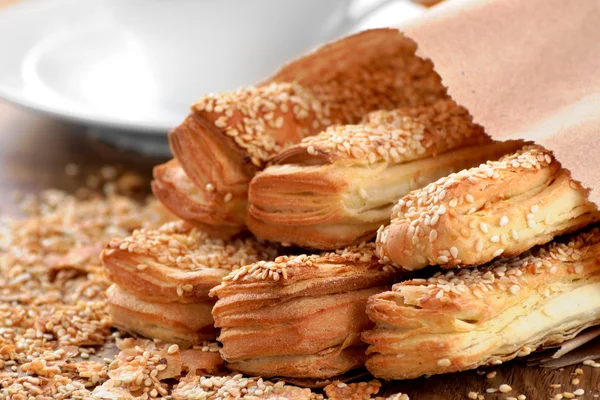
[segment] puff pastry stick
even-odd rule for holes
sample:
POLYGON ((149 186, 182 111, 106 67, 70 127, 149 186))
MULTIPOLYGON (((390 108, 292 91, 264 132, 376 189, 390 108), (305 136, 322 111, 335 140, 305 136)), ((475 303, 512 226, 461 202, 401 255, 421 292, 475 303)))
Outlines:
POLYGON ((278 251, 277 247, 259 242, 254 238, 240 238, 232 240, 214 239, 198 228, 184 221, 167 223, 158 229, 145 229, 134 231, 132 235, 123 239, 115 239, 108 244, 100 256, 108 279, 117 284, 141 300, 158 303, 194 303, 208 300, 208 291, 220 283, 222 278, 232 271, 248 263, 276 258, 278 251))
POLYGON ((254 234, 268 240, 292 243, 304 247, 323 249, 336 249, 371 238, 382 224, 388 223, 392 208, 398 199, 415 189, 448 174, 501 156, 522 146, 517 142, 493 142, 484 132, 482 127, 473 123, 468 111, 451 100, 441 100, 429 106, 399 108, 391 111, 377 111, 369 114, 360 125, 335 126, 318 135, 307 138, 274 157, 273 164, 255 176, 250 185, 247 225, 254 234))
POLYGON ((199 344, 206 340, 214 340, 217 335, 211 312, 214 302, 208 299, 200 302, 186 304, 178 303, 160 303, 141 300, 133 294, 114 284, 109 287, 106 293, 108 308, 115 326, 130 332, 136 333, 142 336, 161 340, 168 343, 173 343, 193 345, 199 344))
POLYGON ((447 267, 480 265, 496 257, 517 255, 537 245, 551 241, 555 236, 573 231, 599 220, 600 214, 595 205, 587 200, 587 193, 554 158, 550 152, 539 146, 526 146, 520 150, 497 161, 491 161, 478 167, 452 174, 406 196, 399 201, 393 212, 391 224, 378 232, 377 241, 378 254, 384 262, 390 262, 410 271, 437 264, 447 267))
POLYGON ((222 344, 221 354, 230 369, 253 375, 304 378, 326 378, 342 374, 352 369, 362 366, 364 361, 364 345, 359 338, 360 332, 372 326, 365 313, 365 307, 368 297, 386 290, 397 276, 397 271, 389 266, 382 266, 374 254, 373 243, 319 255, 282 256, 271 262, 262 261, 241 268, 233 272, 224 279, 222 284, 212 289, 211 294, 219 298, 213 310, 216 327, 222 328, 218 339, 222 344))
POLYGON ((482 267, 439 273, 426 280, 418 279, 395 284, 393 290, 371 297, 366 311, 377 327, 363 335, 363 340, 369 343, 367 369, 376 376, 387 379, 403 379, 475 368, 481 365, 501 363, 519 356, 527 355, 541 346, 558 344, 573 337, 587 327, 600 323, 600 229, 594 227, 561 241, 554 242, 513 258, 501 259, 482 267))
MULTIPOLYGON (((263 168, 270 157, 286 147, 335 123, 356 123, 368 112, 378 109, 388 109, 407 104, 427 104, 440 97, 444 97, 446 92, 430 61, 423 60, 415 56, 415 44, 394 30, 380 29, 361 33, 330 45, 285 67, 273 78, 259 86, 223 94, 206 96, 196 103, 187 119, 169 134, 173 154, 198 190, 204 192, 197 207, 196 219, 212 225, 220 225, 219 217, 211 214, 225 203, 238 214, 246 210, 248 183, 255 173, 263 168)), ((238 230, 244 229, 243 221, 239 221, 238 230)), ((158 173, 155 179, 161 181, 158 173)))

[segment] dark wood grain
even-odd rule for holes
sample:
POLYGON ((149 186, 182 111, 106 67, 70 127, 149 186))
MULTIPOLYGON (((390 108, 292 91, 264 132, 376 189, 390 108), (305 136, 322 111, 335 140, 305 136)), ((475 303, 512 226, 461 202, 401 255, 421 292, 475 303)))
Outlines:
MULTIPOLYGON (((11 192, 35 193, 45 188, 57 188, 70 191, 85 185, 85 176, 105 165, 121 164, 149 177, 153 165, 163 160, 145 158, 134 154, 119 151, 84 135, 85 128, 56 121, 0 102, 0 213, 4 215, 14 215, 18 213, 11 192), (81 172, 75 177, 67 176, 64 171, 65 165, 72 162, 80 166, 81 172)), ((556 393, 583 388, 587 394, 578 398, 594 399, 593 394, 600 394, 600 370, 581 365, 585 375, 579 376, 581 382, 577 387, 570 383, 576 366, 566 368, 562 371, 528 367, 518 361, 482 370, 486 372, 497 371, 497 376, 490 380, 474 371, 407 381, 387 383, 384 390, 388 393, 401 392, 409 394, 411 400, 451 400, 466 399, 470 391, 484 393, 485 399, 504 399, 509 396, 526 395, 528 400, 549 399, 556 393), (504 382, 514 389, 510 394, 486 394, 486 388, 497 387, 504 382), (556 383, 562 384, 561 389, 552 389, 549 385, 556 383)))

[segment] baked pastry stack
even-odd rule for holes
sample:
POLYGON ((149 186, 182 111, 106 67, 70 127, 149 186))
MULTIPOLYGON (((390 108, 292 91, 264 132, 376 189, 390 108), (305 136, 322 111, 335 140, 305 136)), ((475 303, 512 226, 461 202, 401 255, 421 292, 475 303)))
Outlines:
POLYGON ((221 354, 229 369, 247 374, 266 377, 279 376, 298 378, 330 378, 363 366, 366 358, 364 345, 360 339, 360 333, 372 326, 364 310, 369 296, 385 291, 399 277, 396 268, 380 264, 375 254, 374 243, 368 243, 333 252, 315 255, 281 256, 271 262, 261 261, 234 271, 225 278, 222 284, 212 289, 211 294, 218 297, 213 313, 216 327, 222 328, 218 339, 222 344, 221 354))
POLYGON ((395 209, 391 224, 378 232, 377 252, 383 262, 409 270, 437 264, 444 268, 461 268, 437 274, 428 279, 416 279, 395 284, 391 291, 372 296, 366 310, 376 327, 362 336, 369 345, 367 367, 375 376, 389 379, 404 379, 501 363, 514 357, 527 355, 541 346, 555 345, 573 337, 584 328, 600 323, 600 230, 596 227, 532 250, 534 246, 547 243, 559 235, 574 231, 600 220, 600 214, 595 205, 588 201, 587 193, 553 157, 550 152, 538 146, 526 146, 517 152, 493 162, 443 178, 402 198, 395 209), (484 264, 500 256, 514 256, 484 264))
POLYGON ((176 159, 155 168, 153 190, 157 197, 179 217, 193 222, 214 234, 230 236, 245 229, 248 185, 255 173, 264 168, 269 158, 305 137, 318 133, 330 125, 356 123, 368 112, 380 109, 391 109, 399 106, 429 104, 447 94, 431 63, 415 56, 416 45, 393 29, 363 32, 343 41, 326 46, 318 51, 285 67, 274 77, 259 86, 217 95, 208 95, 197 102, 184 122, 170 133, 170 144, 176 159))
POLYGON ((474 123, 467 110, 447 98, 430 105, 376 111, 367 115, 360 124, 334 126, 317 135, 306 138, 275 156, 270 166, 255 176, 250 185, 247 225, 254 234, 265 239, 325 250, 339 248, 370 239, 381 225, 388 223, 392 208, 399 199, 408 193, 452 172, 477 165, 488 160, 497 158, 522 146, 521 142, 493 142, 485 133, 482 127, 474 123))
POLYGON ((426 279, 416 279, 396 284, 391 291, 372 296, 366 311, 377 327, 362 336, 369 345, 367 367, 375 376, 387 379, 407 379, 427 375, 459 371, 489 364, 498 364, 519 356, 525 356, 540 347, 555 345, 572 338, 585 328, 600 323, 600 228, 595 227, 512 258, 502 259, 474 269, 451 270, 426 279))
POLYGON ((214 340, 217 334, 211 313, 215 301, 208 297, 209 290, 220 283, 222 278, 237 268, 256 261, 274 259, 277 255, 277 247, 264 244, 251 237, 228 240, 216 239, 185 221, 170 222, 158 229, 142 229, 123 239, 116 239, 110 242, 101 255, 107 278, 114 283, 107 292, 107 300, 115 325, 134 333, 172 343, 197 344, 207 340, 214 340))

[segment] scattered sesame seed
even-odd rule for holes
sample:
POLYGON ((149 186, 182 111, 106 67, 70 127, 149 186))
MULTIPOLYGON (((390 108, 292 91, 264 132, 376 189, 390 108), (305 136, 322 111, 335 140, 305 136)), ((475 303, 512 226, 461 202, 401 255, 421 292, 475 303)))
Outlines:
POLYGON ((179 346, 176 344, 174 344, 170 346, 167 351, 169 355, 170 354, 173 354, 179 351, 179 346))
POLYGON ((579 396, 580 396, 585 394, 585 390, 580 388, 580 389, 575 390, 573 393, 574 395, 579 396))
POLYGON ((512 391, 512 387, 506 384, 501 384, 499 387, 499 391, 503 393, 508 393, 512 391))

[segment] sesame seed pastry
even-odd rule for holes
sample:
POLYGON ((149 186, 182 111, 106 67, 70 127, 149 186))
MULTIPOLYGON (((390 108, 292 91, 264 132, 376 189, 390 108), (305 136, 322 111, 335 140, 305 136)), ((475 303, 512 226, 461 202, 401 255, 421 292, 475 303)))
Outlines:
POLYGON ((234 271, 224 279, 222 284, 211 290, 211 295, 219 297, 213 311, 216 327, 221 328, 219 340, 222 344, 221 354, 230 369, 248 374, 268 377, 277 376, 300 378, 329 378, 363 366, 366 357, 364 352, 365 348, 359 337, 361 332, 373 326, 365 314, 366 302, 369 296, 385 291, 398 276, 397 270, 391 266, 381 265, 375 255, 375 246, 371 243, 319 255, 280 256, 272 262, 260 261, 234 271))
POLYGON ((230 240, 214 239, 195 226, 184 221, 169 222, 158 229, 143 229, 134 231, 131 236, 121 239, 113 239, 102 252, 101 257, 107 278, 142 300, 150 302, 171 303, 190 303, 208 300, 208 292, 233 270, 260 260, 273 260, 277 255, 278 247, 262 243, 254 238, 249 237, 230 240))
POLYGON ((247 225, 254 234, 265 239, 325 250, 339 248, 370 239, 381 225, 389 222, 391 211, 397 200, 411 191, 450 173, 497 158, 522 146, 520 142, 493 142, 485 133, 482 127, 474 123, 467 110, 448 98, 427 106, 397 108, 390 111, 382 110, 369 113, 360 124, 334 126, 315 136, 311 136, 275 156, 270 166, 255 176, 250 185, 247 225))
POLYGON ((521 356, 525 356, 543 346, 553 346, 572 338, 585 328, 600 323, 600 229, 596 226, 512 258, 504 258, 474 269, 453 270, 436 274, 428 279, 415 279, 395 284, 392 290, 369 298, 367 314, 376 324, 375 328, 363 334, 362 339, 369 344, 367 367, 375 376, 387 379, 402 379, 471 369, 483 365, 494 365, 521 356))
POLYGON ((113 325, 121 329, 147 337, 161 340, 165 342, 189 345, 194 345, 206 340, 213 340, 217 335, 211 311, 215 301, 207 300, 194 303, 162 303, 143 300, 114 284, 106 291, 106 298, 113 325))
POLYGON ((377 251, 382 260, 409 270, 413 270, 438 264, 445 268, 481 265, 501 255, 506 257, 520 254, 536 245, 547 243, 558 235, 574 231, 600 219, 600 214, 596 206, 587 199, 587 192, 549 152, 540 146, 530 145, 497 161, 490 161, 477 167, 452 174, 411 193, 400 200, 393 210, 391 224, 380 229, 377 236, 377 251))
POLYGON ((415 57, 416 45, 393 29, 363 32, 327 46, 283 68, 276 76, 257 86, 226 93, 206 95, 193 105, 191 112, 184 122, 169 134, 172 151, 187 178, 171 179, 171 185, 179 191, 179 184, 186 186, 188 177, 200 194, 194 197, 193 213, 189 212, 190 207, 184 203, 182 212, 178 212, 177 197, 167 192, 164 172, 156 170, 154 189, 158 198, 180 217, 204 224, 244 230, 244 216, 247 206, 248 184, 255 173, 264 168, 270 157, 306 137, 317 133, 333 124, 358 123, 366 113, 379 109, 389 109, 404 105, 428 104, 438 98, 446 97, 446 91, 431 62, 415 57))

